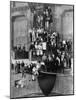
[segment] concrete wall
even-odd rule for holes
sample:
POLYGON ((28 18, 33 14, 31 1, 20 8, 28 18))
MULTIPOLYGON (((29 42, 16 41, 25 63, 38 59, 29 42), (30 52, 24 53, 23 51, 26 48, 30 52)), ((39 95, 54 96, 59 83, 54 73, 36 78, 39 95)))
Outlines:
MULTIPOLYGON (((59 32, 62 37, 63 33, 65 37, 65 34, 67 34, 71 33, 72 37, 73 35, 73 6, 63 5, 55 5, 54 12, 54 26, 56 31, 59 32), (67 32, 68 29, 69 32, 67 32), (69 12, 69 16, 68 14, 69 12), (66 19, 65 17, 66 15, 66 19), (66 13, 66 14, 65 15, 65 13, 66 13), (64 20, 63 21, 63 19, 64 19, 64 20), (64 23, 65 23, 65 24, 64 25, 64 23), (68 24, 69 24, 69 25, 68 26, 68 24), (70 30, 69 31, 69 29, 70 29, 70 30)), ((64 37, 63 37, 64 39, 66 38, 64 37)))
POLYGON ((62 27, 63 29, 62 30, 63 38, 67 40, 68 39, 74 40, 73 39, 73 11, 66 11, 64 14, 62 21, 62 27))
POLYGON ((32 26, 32 22, 33 16, 29 8, 25 9, 27 10, 21 11, 23 10, 19 11, 15 11, 15 9, 13 13, 11 13, 11 18, 12 16, 11 20, 12 18, 11 22, 12 24, 12 29, 10 30, 12 30, 11 34, 13 39, 12 39, 14 47, 15 46, 18 44, 24 45, 25 43, 27 51, 29 48, 29 44, 30 40, 28 32, 29 30, 32 26))

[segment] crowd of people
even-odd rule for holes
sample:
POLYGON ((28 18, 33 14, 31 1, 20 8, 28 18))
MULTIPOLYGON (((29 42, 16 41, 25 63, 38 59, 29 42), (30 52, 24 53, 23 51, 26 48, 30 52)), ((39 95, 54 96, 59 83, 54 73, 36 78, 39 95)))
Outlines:
POLYGON ((13 57, 16 59, 27 59, 28 57, 28 52, 26 50, 25 44, 24 46, 18 45, 16 47, 15 45, 13 49, 14 53, 15 56, 13 57))
POLYGON ((44 7, 43 11, 40 13, 39 11, 38 14, 34 8, 34 14, 33 21, 34 19, 33 23, 33 26, 34 28, 43 27, 46 29, 49 28, 49 24, 53 22, 52 14, 52 10, 51 10, 50 6, 46 6, 48 7, 44 7))
POLYGON ((54 72, 56 69, 57 68, 63 68, 61 69, 67 68, 71 68, 71 59, 72 45, 72 41, 70 40, 63 40, 60 36, 58 32, 54 31, 53 32, 50 28, 51 23, 53 23, 52 11, 50 7, 49 6, 45 8, 43 12, 43 14, 37 15, 35 10, 34 14, 34 18, 35 16, 34 21, 35 19, 33 29, 31 29, 29 30, 31 43, 29 51, 33 52, 30 54, 32 55, 31 59, 31 61, 34 56, 36 61, 36 57, 41 57, 41 59, 39 60, 43 61, 45 64, 45 66, 49 67, 48 70, 49 71, 50 71, 49 68, 53 69, 54 72), (43 58, 46 58, 46 60, 44 61, 43 60, 43 58), (41 23, 44 22, 44 24, 41 23), (40 17, 40 21, 39 19, 40 17), (42 19, 44 20, 41 20, 42 19))
MULTIPOLYGON (((64 69, 67 68, 71 68, 71 59, 72 45, 72 41, 70 40, 65 40, 61 39, 59 33, 55 31, 51 31, 50 28, 50 24, 53 22, 51 13, 51 9, 49 7, 44 10, 42 15, 38 15, 37 17, 36 12, 35 10, 34 13, 34 21, 33 28, 29 30, 30 38, 30 45, 29 52, 32 52, 30 53, 31 57, 30 61, 31 59, 31 62, 33 57, 37 58, 35 57, 40 57, 41 59, 38 58, 38 60, 36 59, 34 60, 37 60, 37 63, 30 63, 29 65, 24 63, 23 60, 20 64, 20 62, 16 62, 15 67, 15 72, 18 73, 22 73, 22 77, 24 77, 26 72, 27 73, 28 73, 32 75, 32 80, 35 80, 35 76, 39 75, 39 71, 53 72, 54 73, 61 72, 59 73, 63 72, 64 74, 64 69)), ((17 58, 21 59, 24 58, 24 59, 28 58, 28 52, 26 52, 25 47, 24 45, 22 49, 19 45, 18 49, 16 46, 14 49, 15 53, 15 57, 17 60, 17 58)))

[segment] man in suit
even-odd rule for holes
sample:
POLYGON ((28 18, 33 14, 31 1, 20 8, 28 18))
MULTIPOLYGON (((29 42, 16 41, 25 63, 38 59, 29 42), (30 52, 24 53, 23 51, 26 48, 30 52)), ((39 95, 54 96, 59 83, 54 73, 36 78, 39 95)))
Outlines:
POLYGON ((21 65, 22 73, 22 79, 25 75, 24 76, 25 73, 25 65, 23 61, 22 61, 21 65))

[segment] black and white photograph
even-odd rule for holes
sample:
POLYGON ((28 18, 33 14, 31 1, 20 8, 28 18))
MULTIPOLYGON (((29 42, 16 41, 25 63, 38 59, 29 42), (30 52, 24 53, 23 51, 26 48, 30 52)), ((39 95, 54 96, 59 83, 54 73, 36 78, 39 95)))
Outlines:
POLYGON ((43 2, 43 3, 36 2, 10 1, 10 98, 13 99, 19 98, 46 97, 59 96, 74 95, 74 5, 68 4, 59 4, 47 3, 43 2))

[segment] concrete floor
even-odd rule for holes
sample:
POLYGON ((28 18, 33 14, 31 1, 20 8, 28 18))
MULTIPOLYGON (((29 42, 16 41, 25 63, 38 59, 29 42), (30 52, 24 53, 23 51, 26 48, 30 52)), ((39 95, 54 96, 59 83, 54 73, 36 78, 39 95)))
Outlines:
MULTIPOLYGON (((26 97, 30 96, 28 97, 35 96, 44 96, 38 84, 37 78, 36 81, 32 81, 31 79, 31 75, 27 74, 26 75, 26 83, 25 81, 26 86, 23 88, 18 88, 14 86, 15 79, 16 80, 17 80, 21 79, 22 75, 20 74, 16 74, 16 75, 12 73, 11 78, 11 89, 10 93, 11 91, 10 95, 11 93, 11 98, 22 97, 26 97)), ((58 95, 61 94, 59 95, 73 94, 73 76, 71 75, 66 75, 66 76, 62 74, 61 75, 57 75, 56 82, 54 87, 52 91, 52 95, 51 93, 50 96, 54 95, 58 95)))
MULTIPOLYGON (((32 81, 31 75, 27 74, 26 75, 26 80, 25 84, 26 84, 24 88, 18 88, 14 86, 14 84, 15 80, 19 80, 23 78, 22 77, 21 73, 19 74, 15 74, 14 71, 9 72, 11 73, 11 77, 10 75, 11 79, 10 86, 11 91, 10 89, 10 97, 12 98, 16 98, 21 97, 19 98, 24 97, 35 97, 44 96, 39 86, 37 79, 35 80, 37 81, 32 81)), ((73 86, 73 59, 72 61, 72 68, 70 69, 65 70, 65 71, 64 75, 63 73, 57 74, 56 82, 54 87, 50 95, 49 96, 63 95, 72 94, 73 94, 74 91, 72 90, 74 89, 73 86)))

